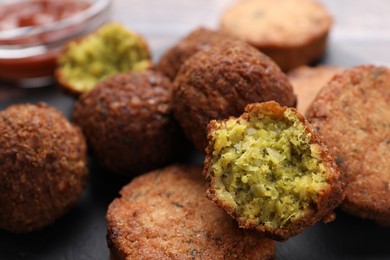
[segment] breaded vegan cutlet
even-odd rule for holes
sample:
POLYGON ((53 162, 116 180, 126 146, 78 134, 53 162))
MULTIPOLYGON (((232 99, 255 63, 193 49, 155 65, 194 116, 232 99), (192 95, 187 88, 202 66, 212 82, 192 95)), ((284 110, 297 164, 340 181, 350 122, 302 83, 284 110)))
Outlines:
POLYGON ((177 43, 163 54, 159 61, 155 67, 155 69, 161 72, 173 81, 175 78, 182 64, 191 56, 200 50, 209 48, 214 45, 218 45, 230 40, 235 40, 234 37, 222 32, 201 27, 196 29, 183 38, 177 43))
POLYGON ((390 226, 390 99, 390 69, 382 66, 357 66, 335 76, 321 91, 313 102, 307 113, 307 118, 317 130, 335 157, 341 173, 346 180, 345 197, 341 207, 344 211, 361 218, 373 220, 384 226, 390 226))
POLYGON ((86 184, 88 173, 86 154, 86 143, 79 128, 71 124, 58 110, 43 103, 35 105, 27 104, 13 105, 0 112, 0 228, 11 232, 20 233, 38 230, 52 223, 64 214, 75 204, 86 184))
POLYGON ((296 106, 296 99, 292 87, 287 77, 272 60, 254 48, 244 43, 235 41, 212 47, 206 50, 201 50, 187 60, 182 66, 174 82, 174 90, 173 97, 174 113, 189 140, 191 140, 198 150, 203 152, 207 145, 207 138, 206 127, 210 120, 227 118, 231 116, 237 116, 243 113, 245 106, 250 103, 274 100, 286 106, 296 106))
POLYGON ((121 190, 121 197, 114 200, 110 205, 106 215, 108 231, 107 238, 111 253, 111 259, 246 259, 267 260, 274 259, 275 249, 275 242, 267 238, 263 238, 253 231, 240 229, 234 221, 222 210, 214 205, 205 197, 206 183, 201 174, 202 166, 187 165, 174 165, 145 174, 136 178, 121 190))
POLYGON ((173 161, 183 143, 182 134, 173 116, 172 109, 172 88, 170 80, 157 71, 144 71, 142 72, 132 72, 116 75, 98 84, 95 88, 81 96, 75 105, 74 116, 75 121, 80 125, 92 149, 93 154, 104 167, 111 172, 126 175, 134 175, 166 165, 173 161))
POLYGON ((209 144, 206 150, 205 164, 203 173, 210 184, 206 195, 214 202, 238 221, 240 227, 254 229, 276 240, 285 240, 303 231, 304 229, 322 219, 326 222, 334 219, 333 210, 343 200, 342 183, 336 164, 319 138, 301 114, 292 108, 282 107, 275 102, 267 102, 248 105, 244 114, 237 118, 232 117, 226 120, 217 121, 213 119, 208 126, 208 136, 209 144))

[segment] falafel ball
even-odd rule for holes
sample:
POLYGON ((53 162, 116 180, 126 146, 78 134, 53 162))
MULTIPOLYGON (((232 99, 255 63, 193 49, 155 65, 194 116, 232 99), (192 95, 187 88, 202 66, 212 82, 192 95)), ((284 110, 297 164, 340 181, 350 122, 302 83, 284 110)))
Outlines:
POLYGON ((66 212, 71 206, 75 204, 86 184, 88 173, 86 155, 86 143, 80 129, 72 124, 56 109, 40 102, 38 105, 24 104, 11 106, 0 112, 0 228, 11 232, 20 233, 38 230, 52 223, 66 212))
POLYGON ((322 219, 326 222, 334 219, 333 209, 340 204, 343 199, 343 183, 336 164, 329 154, 327 149, 309 123, 294 109, 281 106, 275 102, 267 102, 248 105, 244 114, 239 117, 220 121, 212 120, 208 126, 208 131, 209 144, 205 161, 204 174, 209 183, 209 187, 207 195, 214 203, 222 208, 239 222, 240 227, 254 229, 276 240, 285 240, 303 231, 304 229, 322 219))
POLYGON ((390 99, 390 68, 382 66, 365 65, 346 69, 332 78, 321 90, 307 111, 307 118, 317 130, 330 150, 334 155, 342 176, 346 179, 345 198, 340 208, 348 213, 361 218, 373 220, 383 226, 390 227, 390 99))
POLYGON ((155 67, 155 69, 161 72, 173 81, 175 78, 182 64, 191 56, 200 50, 207 49, 214 45, 220 44, 226 41, 235 39, 234 37, 220 31, 216 31, 201 27, 200 27, 189 34, 183 38, 175 45, 165 52, 155 67))
POLYGON ((169 79, 158 72, 149 71, 131 72, 116 75, 98 84, 95 88, 81 96, 76 104, 74 112, 74 119, 81 127, 95 155, 103 166, 111 172, 127 175, 133 175, 165 165, 173 161, 177 150, 182 142, 180 129, 173 117, 171 104, 172 100, 172 87, 169 79))
POLYGON ((296 98, 291 85, 287 77, 272 60, 254 48, 244 43, 237 41, 233 41, 200 51, 188 59, 181 68, 174 82, 174 112, 187 137, 192 141, 199 151, 203 151, 207 145, 207 138, 206 127, 211 119, 224 119, 230 116, 237 116, 244 112, 245 106, 250 103, 261 102, 272 100, 276 101, 282 105, 291 107, 296 105, 296 98))
POLYGON ((256 232, 240 229, 234 221, 222 210, 215 206, 205 197, 206 183, 201 174, 202 167, 193 165, 173 165, 160 170, 156 170, 136 178, 121 190, 121 197, 116 199, 110 204, 106 217, 108 229, 107 239, 111 252, 111 259, 259 259, 274 259, 275 249, 275 242, 267 238, 260 237, 256 232))

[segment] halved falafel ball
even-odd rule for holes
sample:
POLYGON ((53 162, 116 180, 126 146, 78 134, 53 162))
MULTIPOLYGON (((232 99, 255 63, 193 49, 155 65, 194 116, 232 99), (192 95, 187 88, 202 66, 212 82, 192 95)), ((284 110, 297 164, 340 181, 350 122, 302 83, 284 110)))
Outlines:
POLYGON ((141 36, 118 23, 109 23, 100 28, 96 31, 86 36, 80 40, 70 42, 58 59, 58 67, 55 74, 60 87, 69 92, 77 96, 92 89, 96 84, 109 77, 118 73, 132 71, 141 71, 151 67, 151 55, 147 43, 141 36))
POLYGON ((121 190, 121 197, 113 201, 109 206, 106 217, 108 229, 107 239, 111 252, 111 259, 248 259, 267 260, 274 259, 275 249, 275 242, 267 238, 260 237, 257 232, 240 229, 235 222, 222 210, 214 205, 205 197, 206 183, 201 174, 203 167, 192 165, 175 165, 151 172, 136 178, 121 190))
POLYGON ((56 109, 41 103, 36 105, 25 104, 11 106, 0 112, 0 228, 12 232, 18 233, 38 230, 52 223, 66 212, 77 200, 86 184, 88 172, 86 157, 86 143, 79 128, 73 125, 56 109))
POLYGON ((390 99, 390 68, 382 66, 365 65, 346 69, 332 78, 321 90, 307 111, 307 118, 317 130, 335 157, 341 173, 346 180, 345 199, 341 205, 341 209, 355 216, 376 221, 380 225, 390 227, 390 99))
POLYGON ((266 102, 247 105, 245 112, 242 116, 221 121, 212 120, 208 126, 208 133, 209 145, 206 151, 205 167, 203 173, 209 182, 208 197, 215 203, 236 219, 242 228, 252 228, 277 240, 285 240, 301 232, 307 227, 322 219, 326 222, 334 219, 333 210, 343 200, 342 181, 336 164, 317 135, 301 114, 294 109, 282 107, 275 102, 266 102))
POLYGON ((137 174, 146 171, 168 164, 174 160, 178 148, 182 144, 181 133, 172 113, 172 87, 169 79, 158 72, 149 71, 133 72, 116 75, 98 84, 95 88, 81 96, 76 104, 74 112, 74 119, 81 127, 99 162, 107 169, 112 172, 127 175, 137 174))
POLYGON ((201 27, 193 31, 182 39, 176 44, 163 54, 159 61, 155 67, 155 69, 161 72, 165 75, 172 80, 174 80, 182 64, 191 56, 200 50, 207 49, 214 45, 220 44, 226 41, 235 39, 234 37, 220 31, 216 31, 209 29, 201 27))
POLYGON ((224 119, 230 116, 237 116, 244 112, 245 105, 252 103, 274 100, 285 106, 296 106, 296 98, 292 87, 287 77, 272 60, 251 46, 237 41, 233 41, 200 51, 188 59, 181 68, 174 82, 174 112, 187 137, 192 141, 199 151, 203 151, 207 145, 207 138, 206 127, 211 119, 224 119))

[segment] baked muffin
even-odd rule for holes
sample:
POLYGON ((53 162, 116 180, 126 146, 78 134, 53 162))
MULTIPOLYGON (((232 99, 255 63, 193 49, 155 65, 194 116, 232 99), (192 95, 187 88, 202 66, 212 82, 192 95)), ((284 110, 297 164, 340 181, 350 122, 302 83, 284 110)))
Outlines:
POLYGON ((106 215, 108 230, 107 238, 111 253, 111 259, 258 259, 274 259, 275 249, 275 244, 272 240, 260 237, 256 232, 240 229, 232 219, 222 210, 212 204, 205 196, 206 184, 201 174, 202 168, 198 166, 175 165, 149 173, 136 178, 121 190, 121 197, 114 200, 109 207, 106 215))
POLYGON ((346 180, 345 199, 341 206, 343 210, 351 214, 362 218, 374 220, 384 226, 390 226, 390 198, 389 194, 390 180, 390 163, 389 159, 390 155, 390 71, 387 67, 373 66, 357 66, 335 76, 320 92, 307 112, 307 117, 320 134, 335 157, 341 173, 346 180))
POLYGON ((71 206, 75 204, 86 184, 88 172, 86 156, 86 143, 79 128, 73 125, 56 109, 45 104, 41 103, 36 105, 27 104, 13 105, 0 112, 0 228, 11 232, 20 233, 38 230, 52 223, 67 212, 71 206))
POLYGON ((322 56, 326 49, 327 38, 332 24, 332 18, 326 9, 318 2, 314 0, 245 0, 239 2, 224 12, 222 16, 220 24, 221 30, 249 43, 254 46, 273 59, 280 67, 284 72, 302 65, 311 63, 317 60, 322 56))
POLYGON ((291 71, 287 74, 296 94, 298 99, 297 110, 303 114, 305 114, 309 106, 316 96, 320 90, 335 74, 340 72, 343 70, 342 68, 323 65, 313 67, 301 66, 291 71))
POLYGON ((146 42, 141 36, 117 23, 109 23, 92 33, 77 41, 70 42, 58 59, 58 67, 55 72, 56 78, 60 86, 65 90, 77 96, 90 90, 98 83, 107 78, 118 73, 132 71, 141 71, 150 68, 151 64, 150 56, 150 52, 146 42))
POLYGON ((98 84, 95 88, 81 96, 75 105, 74 116, 75 122, 80 125, 92 149, 94 155, 103 166, 111 172, 126 175, 133 175, 165 165, 172 162, 182 142, 180 130, 172 115, 172 87, 170 81, 159 72, 149 71, 133 72, 116 75, 98 84))
POLYGON ((187 59, 198 51, 203 49, 207 49, 214 45, 217 45, 229 40, 235 40, 235 38, 227 34, 222 32, 201 27, 196 29, 183 38, 176 44, 164 53, 155 67, 155 69, 161 72, 173 81, 177 74, 181 66, 187 59))
POLYGON ((206 127, 211 119, 221 119, 239 115, 243 112, 246 105, 250 103, 274 100, 286 106, 296 106, 296 97, 286 75, 282 72, 272 60, 254 48, 244 43, 238 42, 229 42, 199 52, 189 58, 182 66, 174 82, 174 113, 188 138, 192 141, 199 151, 203 151, 207 145, 207 138, 206 127))
POLYGON ((343 200, 342 183, 336 164, 321 141, 318 135, 307 122, 302 115, 292 108, 282 107, 275 102, 249 104, 244 114, 237 118, 232 117, 221 121, 212 120, 208 126, 208 136, 209 144, 206 150, 205 168, 203 172, 209 183, 207 195, 210 199, 238 221, 240 227, 254 229, 276 240, 285 240, 303 231, 304 229, 322 219, 326 222, 334 219, 333 210, 343 200))

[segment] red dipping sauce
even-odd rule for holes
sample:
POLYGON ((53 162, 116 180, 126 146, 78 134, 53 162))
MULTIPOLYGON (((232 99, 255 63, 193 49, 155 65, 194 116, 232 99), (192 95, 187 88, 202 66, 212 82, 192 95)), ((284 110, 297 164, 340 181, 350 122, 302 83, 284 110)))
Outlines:
POLYGON ((110 0, 28 0, 10 4, 0 5, 0 80, 23 86, 31 87, 50 84, 52 82, 57 58, 63 47, 67 42, 82 36, 101 26, 108 19, 110 0))
POLYGON ((1 7, 0 12, 0 31, 14 29, 24 27, 48 24, 70 17, 86 9, 90 6, 90 3, 86 1, 58 0, 36 0, 34 1, 22 2, 1 7))

